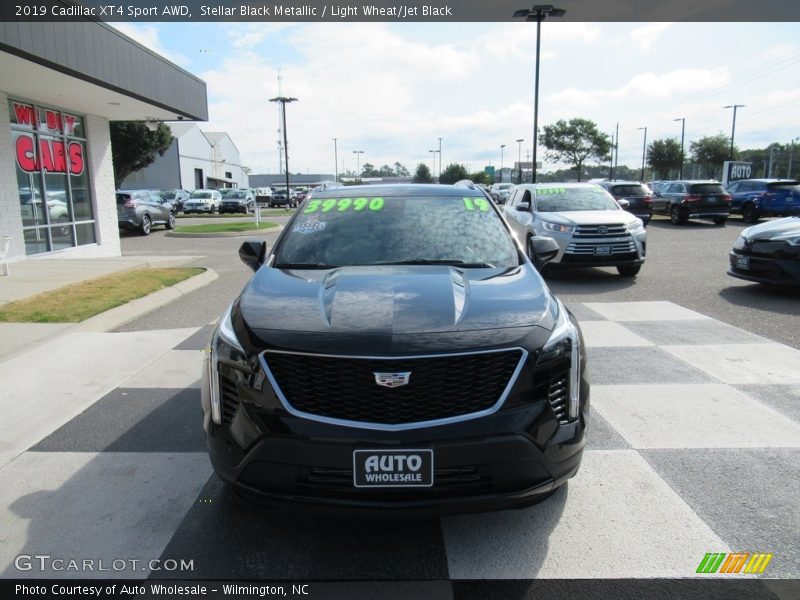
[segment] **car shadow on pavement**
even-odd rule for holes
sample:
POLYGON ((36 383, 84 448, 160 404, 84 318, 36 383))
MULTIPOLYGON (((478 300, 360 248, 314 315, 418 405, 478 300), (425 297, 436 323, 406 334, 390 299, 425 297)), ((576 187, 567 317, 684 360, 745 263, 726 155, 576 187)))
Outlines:
MULTIPOLYGON (((636 284, 637 277, 622 277, 614 270, 606 270, 599 268, 546 269, 544 277, 546 284, 558 294, 563 293, 578 294, 582 293, 591 294, 614 291, 624 290, 636 284)), ((647 264, 642 265, 643 270, 647 270, 647 264)))
POLYGON ((750 285, 729 286, 719 292, 720 297, 732 304, 763 311, 767 313, 777 313, 794 316, 800 315, 800 289, 796 288, 772 286, 764 284, 754 283, 750 285))

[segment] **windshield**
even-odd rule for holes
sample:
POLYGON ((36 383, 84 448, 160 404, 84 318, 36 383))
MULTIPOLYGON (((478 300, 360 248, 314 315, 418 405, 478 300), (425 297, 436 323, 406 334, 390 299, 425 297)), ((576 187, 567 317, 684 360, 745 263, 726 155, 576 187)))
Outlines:
POLYGON ((207 198, 211 198, 213 193, 209 192, 193 192, 191 196, 193 198, 201 198, 199 199, 207 198))
POLYGON ((232 192, 225 195, 227 196, 225 197, 230 198, 237 199, 241 199, 246 197, 246 194, 243 192, 232 192))
POLYGON ((519 264, 516 247, 498 214, 489 201, 466 190, 465 197, 404 197, 315 198, 306 202, 286 233, 276 253, 275 267, 282 268, 309 266, 318 268, 335 266, 389 264, 450 264, 468 267, 497 267, 508 268, 519 264))
POLYGON ((789 191, 793 188, 800 185, 800 181, 783 181, 779 182, 769 183, 767 186, 768 191, 789 191))
POLYGON ((692 193, 697 194, 702 194, 707 195, 712 194, 717 194, 721 195, 726 193, 720 184, 711 183, 709 184, 696 184, 692 185, 692 193))
POLYGON ((513 187, 513 184, 498 184, 496 189, 501 190, 507 190, 513 187))
POLYGON ((607 192, 599 187, 565 187, 535 188, 536 212, 556 212, 602 210, 620 210, 617 204, 607 192))
POLYGON ((160 194, 162 198, 167 199, 167 200, 174 199, 176 195, 175 192, 161 192, 160 194))
POLYGON ((612 191, 613 195, 623 196, 627 196, 640 197, 649 195, 648 191, 644 189, 642 185, 632 185, 619 185, 613 186, 612 191))

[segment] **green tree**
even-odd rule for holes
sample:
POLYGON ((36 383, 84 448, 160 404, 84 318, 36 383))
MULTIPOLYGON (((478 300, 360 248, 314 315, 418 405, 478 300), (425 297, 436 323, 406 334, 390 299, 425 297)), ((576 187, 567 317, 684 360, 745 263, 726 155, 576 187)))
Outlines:
POLYGON ((362 165, 360 177, 379 177, 379 172, 371 163, 365 163, 362 165))
MULTIPOLYGON (((730 145, 730 140, 724 133, 720 133, 714 136, 706 136, 690 143, 690 150, 694 161, 698 163, 705 176, 710 177, 716 177, 721 170, 722 163, 729 159, 730 145)), ((737 150, 734 147, 734 158, 737 154, 737 150)))
POLYGON ((381 177, 391 177, 395 176, 395 173, 393 169, 388 165, 383 165, 378 171, 378 175, 381 177))
POLYGON ((460 180, 467 179, 468 175, 466 169, 463 165, 455 163, 451 163, 442 171, 439 182, 442 184, 452 184, 460 180))
POLYGON ((110 134, 115 184, 118 188, 129 174, 144 168, 156 161, 156 155, 162 156, 170 146, 173 140, 170 128, 164 123, 159 123, 155 130, 151 131, 144 122, 134 121, 112 121, 110 125, 110 134))
POLYGON ((411 183, 433 183, 433 179, 429 167, 423 163, 419 163, 411 183))
POLYGON ((592 159, 602 160, 610 154, 611 145, 609 137, 598 130, 597 125, 592 121, 580 118, 574 118, 568 121, 560 120, 554 124, 543 127, 540 137, 541 144, 547 149, 546 158, 553 161, 567 163, 575 167, 578 182, 582 180, 583 166, 587 160, 592 159))
POLYGON ((491 177, 484 171, 479 171, 474 173, 468 174, 467 179, 469 179, 475 183, 478 184, 478 183, 488 185, 492 183, 491 177))
POLYGON ((648 145, 647 152, 647 162, 653 171, 658 172, 658 177, 654 174, 654 178, 666 178, 670 170, 680 168, 682 158, 681 153, 681 147, 679 142, 672 138, 656 139, 648 145))
POLYGON ((410 174, 407 168, 398 162, 394 162, 394 171, 397 177, 408 177, 410 174))

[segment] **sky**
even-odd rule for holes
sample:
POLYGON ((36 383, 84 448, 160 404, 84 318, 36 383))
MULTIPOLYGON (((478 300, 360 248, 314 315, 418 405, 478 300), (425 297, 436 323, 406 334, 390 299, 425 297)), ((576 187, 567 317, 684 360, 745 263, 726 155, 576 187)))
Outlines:
MULTIPOLYGON (((456 161, 474 172, 488 165, 510 167, 520 153, 524 161, 531 151, 536 28, 534 23, 117 23, 113 26, 207 82, 210 122, 199 124, 203 130, 228 132, 252 173, 278 173, 278 106, 267 101, 280 92, 299 99, 286 108, 290 172, 334 173, 334 138, 338 138, 339 171, 356 169, 357 160, 379 166, 399 162, 412 172, 421 161, 430 167, 441 137, 443 166, 456 161)), ((610 136, 619 121, 619 164, 640 167, 644 132, 638 128, 647 127, 647 141, 668 136, 680 140, 681 124, 673 119, 686 118, 686 152, 690 142, 704 136, 731 133, 732 110, 722 107, 738 103, 735 142, 742 149, 789 142, 800 135, 800 43, 797 23, 567 23, 548 20, 542 25, 539 126, 574 117, 589 118, 610 136)), ((545 160, 544 171, 564 166, 545 160)))

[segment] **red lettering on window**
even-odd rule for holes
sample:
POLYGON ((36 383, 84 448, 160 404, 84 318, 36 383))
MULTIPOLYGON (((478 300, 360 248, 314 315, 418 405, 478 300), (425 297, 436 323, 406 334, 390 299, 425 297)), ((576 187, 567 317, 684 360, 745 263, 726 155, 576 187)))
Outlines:
POLYGON ((74 175, 79 175, 83 173, 84 167, 83 146, 78 142, 71 142, 68 146, 68 150, 70 162, 70 173, 74 175))
POLYGON ((66 173, 67 170, 66 165, 66 158, 64 144, 62 141, 53 141, 51 143, 53 164, 53 172, 66 173))
POLYGON ((16 118, 17 123, 27 125, 33 125, 34 121, 34 111, 32 107, 24 104, 13 103, 13 106, 16 118))
POLYGON ((67 135, 71 135, 74 133, 74 129, 76 118, 75 116, 64 114, 64 121, 65 131, 64 131, 67 135))
POLYGON ((60 114, 50 110, 45 110, 46 125, 48 129, 56 131, 60 131, 62 126, 61 122, 61 118, 60 114))
POLYGON ((17 162, 21 169, 26 172, 32 172, 38 170, 38 166, 35 157, 33 136, 21 135, 17 137, 15 145, 17 162))
POLYGON ((46 172, 56 172, 53 162, 51 146, 48 140, 40 139, 39 147, 40 159, 41 165, 46 172))

